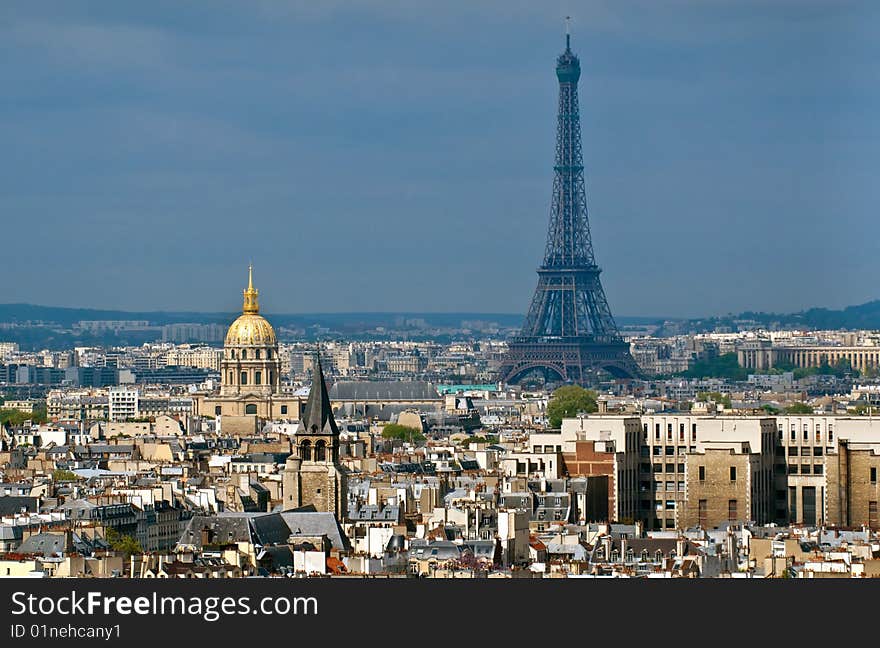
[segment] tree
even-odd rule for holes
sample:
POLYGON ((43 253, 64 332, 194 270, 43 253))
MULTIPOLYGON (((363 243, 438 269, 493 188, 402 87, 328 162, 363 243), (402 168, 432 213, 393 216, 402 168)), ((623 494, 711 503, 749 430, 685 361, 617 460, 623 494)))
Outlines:
POLYGON ((701 392, 697 394, 697 401, 702 402, 706 402, 710 401, 719 404, 728 409, 732 408, 730 397, 719 392, 701 392))
POLYGON ((381 432, 384 439, 396 439, 404 441, 411 441, 416 442, 425 440, 425 436, 416 428, 393 423, 386 424, 381 432))
POLYGON ((576 385, 561 386, 553 392, 547 407, 547 412, 550 428, 561 428, 562 418, 572 418, 579 414, 596 412, 598 408, 596 392, 576 385))
POLYGON ((814 410, 812 407, 802 402, 796 402, 791 405, 785 408, 786 414, 812 414, 814 410))
POLYGON ((55 469, 52 475, 53 481, 59 482, 60 481, 75 481, 79 479, 77 475, 71 471, 63 469, 55 469))
POLYGON ((706 378, 725 378, 731 380, 745 380, 750 371, 744 368, 739 366, 736 353, 727 353, 711 358, 706 358, 695 361, 692 366, 688 370, 681 373, 682 377, 699 379, 706 378))
POLYGON ((144 552, 139 542, 130 535, 121 534, 116 530, 112 528, 107 528, 105 534, 105 538, 113 550, 117 552, 124 553, 126 558, 134 554, 143 554, 144 552))

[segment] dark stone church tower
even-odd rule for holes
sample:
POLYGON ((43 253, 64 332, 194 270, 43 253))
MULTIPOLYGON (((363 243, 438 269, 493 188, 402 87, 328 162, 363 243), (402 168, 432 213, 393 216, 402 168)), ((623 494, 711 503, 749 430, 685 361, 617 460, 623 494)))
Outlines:
POLYGON ((344 519, 347 505, 347 480, 344 468, 339 465, 339 431, 333 415, 321 364, 317 357, 310 393, 295 436, 295 446, 293 454, 287 459, 282 479, 284 511, 313 504, 317 511, 332 512, 340 522, 344 519))

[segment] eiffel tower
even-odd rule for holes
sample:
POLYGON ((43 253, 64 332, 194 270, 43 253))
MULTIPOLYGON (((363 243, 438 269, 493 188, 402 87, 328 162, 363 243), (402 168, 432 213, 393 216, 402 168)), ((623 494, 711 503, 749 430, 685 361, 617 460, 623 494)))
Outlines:
POLYGON ((557 58, 556 73, 559 85, 555 170, 549 228, 543 264, 538 269, 538 283, 521 334, 510 341, 508 352, 499 369, 500 378, 509 385, 520 382, 537 371, 549 382, 595 383, 600 369, 617 378, 634 378, 639 376, 639 369, 629 352, 629 345, 622 339, 609 307, 599 277, 601 271, 594 258, 586 204, 577 85, 580 77, 579 59, 570 50, 570 35, 566 33, 566 50, 557 58))

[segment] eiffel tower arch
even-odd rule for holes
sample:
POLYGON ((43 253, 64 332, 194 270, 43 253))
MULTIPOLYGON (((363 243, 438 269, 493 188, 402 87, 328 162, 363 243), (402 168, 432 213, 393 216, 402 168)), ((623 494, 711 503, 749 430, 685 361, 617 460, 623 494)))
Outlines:
POLYGON ((556 71, 559 87, 555 165, 550 219, 543 263, 538 269, 538 283, 520 335, 510 340, 508 352, 499 369, 500 379, 509 384, 521 383, 529 374, 540 373, 549 382, 593 383, 602 371, 618 378, 637 378, 640 372, 612 316, 600 279, 601 270, 595 262, 587 211, 577 86, 580 76, 579 59, 570 50, 570 36, 566 35, 566 50, 557 59, 556 71))

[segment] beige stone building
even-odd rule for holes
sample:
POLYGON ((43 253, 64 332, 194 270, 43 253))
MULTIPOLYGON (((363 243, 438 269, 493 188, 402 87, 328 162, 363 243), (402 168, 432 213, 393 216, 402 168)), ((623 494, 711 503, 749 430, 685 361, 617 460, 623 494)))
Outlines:
MULTIPOLYGON (((258 291, 253 287, 252 267, 249 271, 248 287, 244 291, 243 313, 230 326, 226 335, 221 363, 221 384, 219 392, 195 394, 192 411, 196 416, 229 417, 240 429, 241 417, 251 417, 255 419, 299 419, 302 399, 282 394, 280 389, 281 361, 278 342, 272 325, 259 312, 258 291)), ((246 425, 250 429, 256 426, 246 425)))
POLYGON ((827 364, 832 366, 843 360, 848 361, 853 368, 861 372, 870 368, 877 369, 880 365, 880 346, 833 346, 829 345, 807 346, 774 346, 768 341, 756 341, 744 345, 737 350, 738 362, 740 366, 751 369, 764 370, 780 365, 802 368, 817 367, 827 364))
POLYGON ((772 435, 768 435, 769 442, 762 447, 753 449, 749 443, 736 442, 709 444, 704 444, 702 451, 687 454, 685 480, 686 488, 685 497, 679 510, 678 523, 680 528, 700 527, 704 529, 711 529, 728 522, 734 523, 753 522, 764 524, 774 521, 774 505, 775 489, 773 468, 774 462, 772 435))

